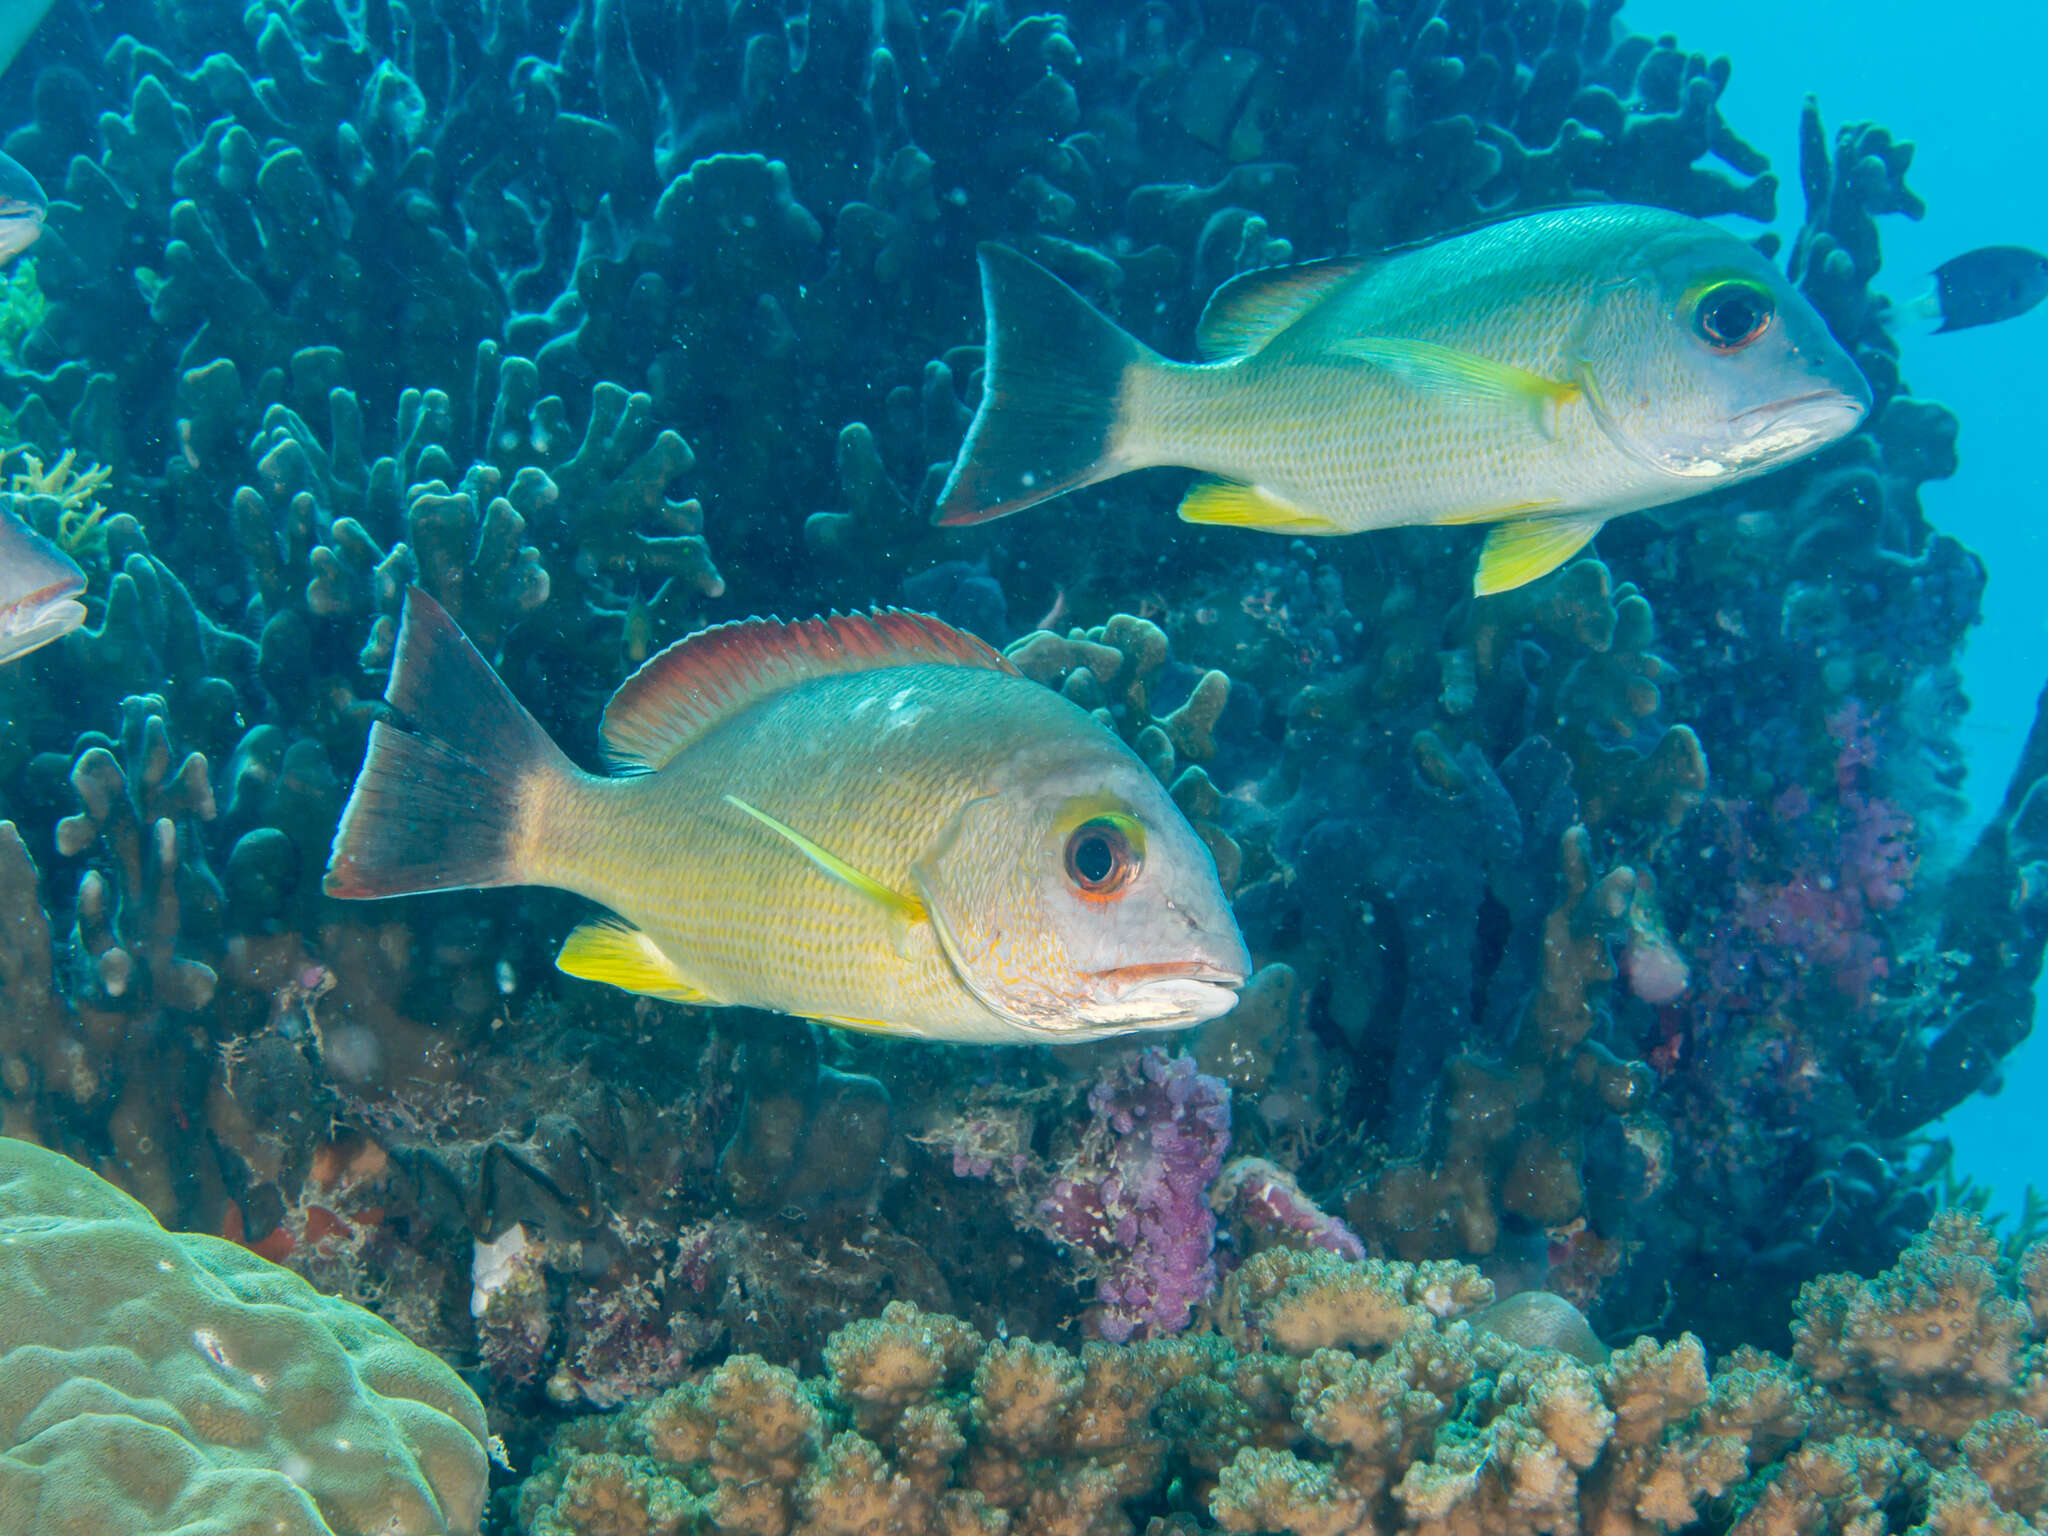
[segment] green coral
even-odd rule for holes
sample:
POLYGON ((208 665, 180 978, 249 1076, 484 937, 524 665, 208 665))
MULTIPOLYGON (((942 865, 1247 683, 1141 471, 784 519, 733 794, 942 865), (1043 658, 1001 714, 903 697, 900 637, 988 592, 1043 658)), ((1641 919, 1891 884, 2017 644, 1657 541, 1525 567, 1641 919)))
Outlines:
POLYGON ((478 1529, 486 1487, 488 1437, 481 1405, 448 1367, 366 1310, 317 1292, 298 1276, 220 1238, 165 1232, 139 1203, 65 1157, 25 1142, 0 1138, 0 1520, 7 1536, 220 1536, 259 1530, 281 1536, 460 1536, 478 1529))
POLYGON ((34 260, 24 258, 0 274, 0 366, 12 371, 22 368, 22 346, 28 336, 43 323, 47 312, 47 303, 37 281, 34 260))

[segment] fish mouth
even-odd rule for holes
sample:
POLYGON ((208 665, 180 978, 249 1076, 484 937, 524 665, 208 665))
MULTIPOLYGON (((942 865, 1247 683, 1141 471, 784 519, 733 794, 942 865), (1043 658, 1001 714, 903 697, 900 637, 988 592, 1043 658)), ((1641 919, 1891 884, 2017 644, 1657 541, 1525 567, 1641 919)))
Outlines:
POLYGON ((1798 455, 1820 444, 1836 440, 1854 430, 1869 408, 1869 397, 1826 386, 1740 412, 1728 422, 1732 437, 1730 456, 1744 463, 1765 462, 1798 455))
POLYGON ((1081 1019, 1098 1026, 1172 1028, 1189 1026, 1220 1016, 1234 1007, 1248 972, 1204 959, 1143 963, 1091 973, 1110 990, 1107 998, 1079 1009, 1081 1019))
POLYGON ((72 596, 78 589, 64 582, 35 592, 0 617, 0 664, 12 661, 28 654, 81 627, 86 621, 88 610, 72 596))
POLYGON ((1175 979, 1192 980, 1235 987, 1240 986, 1246 978, 1244 972, 1219 966, 1207 960, 1194 960, 1137 964, 1091 973, 1104 980, 1134 986, 1161 980, 1175 979))

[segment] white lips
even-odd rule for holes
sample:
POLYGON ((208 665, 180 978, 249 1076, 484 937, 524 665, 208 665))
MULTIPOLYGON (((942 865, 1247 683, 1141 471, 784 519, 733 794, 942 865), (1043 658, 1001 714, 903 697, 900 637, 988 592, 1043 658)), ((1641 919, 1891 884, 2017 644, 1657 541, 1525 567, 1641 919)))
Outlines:
POLYGON ((1851 396, 1835 390, 1823 390, 1742 413, 1732 425, 1749 433, 1739 449, 1739 458, 1746 463, 1774 460, 1799 454, 1812 446, 1846 435, 1864 415, 1865 404, 1851 396))
POLYGON ((1235 1006, 1244 975, 1205 970, 1201 975, 1167 977, 1139 983, 1111 999, 1084 1005, 1076 1015, 1088 1024, 1107 1027, 1186 1027, 1220 1016, 1235 1006))
POLYGON ((12 661, 58 639, 83 625, 87 617, 87 610, 77 601, 65 598, 14 616, 12 625, 0 626, 0 664, 12 661))

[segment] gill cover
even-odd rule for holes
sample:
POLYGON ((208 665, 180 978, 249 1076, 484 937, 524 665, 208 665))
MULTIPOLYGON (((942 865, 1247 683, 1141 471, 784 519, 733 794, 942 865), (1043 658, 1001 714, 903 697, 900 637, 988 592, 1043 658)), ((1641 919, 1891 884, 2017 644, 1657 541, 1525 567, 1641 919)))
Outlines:
POLYGON ((916 891, 928 914, 936 941, 962 983, 992 1014, 1020 1028, 1072 1038, 1141 1027, 1179 1027, 1224 1012, 1249 969, 1249 960, 1208 852, 1149 771, 1134 758, 1053 768, 1035 779, 1029 792, 976 798, 962 807, 912 871, 916 891))
POLYGON ((1022 856, 1007 860, 987 855, 1004 844, 1004 823, 1010 817, 1000 796, 985 796, 965 802, 912 870, 913 883, 944 955, 964 986, 992 1013, 1009 1022, 1035 1031, 1056 1028, 1067 1012, 1061 993, 1037 979, 1046 973, 1031 961, 1037 929, 1014 910, 1025 870, 1022 856))

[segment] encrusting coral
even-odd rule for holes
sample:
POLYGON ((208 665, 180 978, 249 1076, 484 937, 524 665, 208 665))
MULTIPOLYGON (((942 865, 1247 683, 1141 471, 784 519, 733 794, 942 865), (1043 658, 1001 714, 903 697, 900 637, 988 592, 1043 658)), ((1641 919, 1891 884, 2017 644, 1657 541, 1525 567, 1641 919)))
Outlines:
POLYGON ((448 1366, 363 1309, 317 1293, 298 1276, 219 1238, 164 1232, 139 1204, 63 1157, 13 1139, 0 1139, 0 1314, 7 1319, 0 1359, 0 1526, 13 1536, 135 1536, 258 1529, 298 1536, 346 1536, 374 1530, 396 1536, 456 1536, 477 1531, 483 1510, 489 1445, 482 1406, 448 1366))

